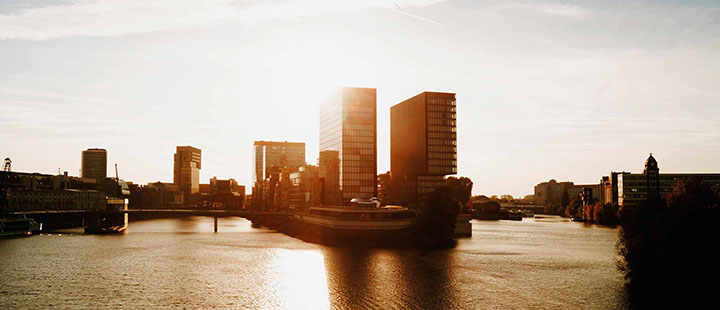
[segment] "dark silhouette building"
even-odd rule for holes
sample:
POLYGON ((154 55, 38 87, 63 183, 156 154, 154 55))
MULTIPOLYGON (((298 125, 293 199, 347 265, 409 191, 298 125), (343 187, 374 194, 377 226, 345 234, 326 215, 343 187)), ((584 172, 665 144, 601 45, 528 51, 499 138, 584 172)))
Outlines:
POLYGON ((391 166, 393 203, 404 204, 414 207, 421 203, 435 188, 444 185, 444 176, 457 173, 456 98, 454 93, 430 92, 424 92, 391 107, 390 114, 391 126, 391 166))
POLYGON ((170 183, 155 182, 142 186, 134 185, 130 187, 129 209, 177 209, 182 207, 184 202, 184 194, 176 184, 170 183))
MULTIPOLYGON (((325 189, 339 189, 340 203, 347 206, 352 198, 368 198, 377 196, 377 140, 376 117, 376 88, 364 88, 344 87, 334 95, 320 108, 320 147, 321 157, 324 151, 337 151, 339 178, 337 184, 331 184, 336 179, 325 177, 324 184, 325 189)), ((320 170, 333 171, 333 167, 325 167, 320 170)), ((319 165, 323 166, 322 157, 319 165)), ((328 156, 335 153, 324 153, 328 156)), ((329 201, 334 204, 339 202, 329 201)))
POLYGON ((643 173, 646 177, 646 190, 648 199, 657 200, 660 198, 660 187, 659 168, 656 159, 652 156, 651 152, 648 158, 645 163, 643 173))
POLYGON ((81 178, 87 178, 94 179, 98 181, 105 179, 107 176, 107 152, 105 149, 97 148, 93 148, 82 151, 81 168, 81 178))

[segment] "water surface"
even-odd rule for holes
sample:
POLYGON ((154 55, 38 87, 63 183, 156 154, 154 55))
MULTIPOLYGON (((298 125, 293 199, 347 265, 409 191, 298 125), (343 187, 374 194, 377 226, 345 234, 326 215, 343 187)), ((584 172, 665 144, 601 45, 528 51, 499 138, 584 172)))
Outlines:
POLYGON ((58 308, 187 308, 218 309, 239 308, 262 309, 361 309, 615 309, 624 307, 625 299, 622 276, 615 267, 617 230, 554 219, 525 219, 521 222, 505 221, 473 221, 473 237, 461 239, 455 249, 437 251, 337 248, 311 244, 265 229, 255 229, 244 219, 220 219, 219 233, 213 233, 213 218, 194 217, 131 222, 127 234, 117 236, 83 235, 79 229, 22 238, 0 239, 0 308, 23 309, 58 308))

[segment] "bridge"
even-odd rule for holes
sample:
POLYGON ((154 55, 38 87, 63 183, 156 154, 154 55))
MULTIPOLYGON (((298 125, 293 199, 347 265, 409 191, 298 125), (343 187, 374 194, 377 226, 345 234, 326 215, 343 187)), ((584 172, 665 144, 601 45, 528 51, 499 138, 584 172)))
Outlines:
POLYGON ((217 232, 218 228, 218 218, 223 217, 242 217, 250 220, 269 217, 284 217, 291 216, 294 212, 268 211, 246 210, 229 210, 207 209, 138 209, 116 210, 78 210, 43 210, 23 211, 9 212, 13 215, 37 216, 40 215, 78 215, 83 216, 100 213, 104 215, 136 214, 157 215, 174 215, 197 216, 205 216, 214 218, 214 231, 217 232))

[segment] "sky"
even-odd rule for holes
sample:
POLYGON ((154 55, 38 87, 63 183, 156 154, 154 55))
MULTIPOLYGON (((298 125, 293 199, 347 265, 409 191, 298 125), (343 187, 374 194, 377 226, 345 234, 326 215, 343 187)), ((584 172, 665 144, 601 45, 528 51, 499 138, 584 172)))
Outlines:
POLYGON ((390 170, 389 107, 426 90, 457 93, 458 119, 458 174, 474 180, 473 194, 525 196, 532 193, 534 184, 553 179, 583 184, 596 183, 611 171, 641 172, 648 153, 653 152, 662 172, 720 172, 720 1, 485 1, 425 0, 411 1, 284 0, 136 1, 132 0, 32 1, 0 0, 0 158, 11 157, 14 171, 79 174, 81 150, 96 147, 107 148, 109 175, 117 162, 120 177, 141 184, 158 181, 172 182, 173 154, 177 145, 191 145, 202 149, 201 183, 213 177, 234 179, 250 188, 252 171, 252 145, 255 140, 307 142, 306 161, 315 165, 318 155, 318 105, 341 86, 377 87, 378 172, 390 170))

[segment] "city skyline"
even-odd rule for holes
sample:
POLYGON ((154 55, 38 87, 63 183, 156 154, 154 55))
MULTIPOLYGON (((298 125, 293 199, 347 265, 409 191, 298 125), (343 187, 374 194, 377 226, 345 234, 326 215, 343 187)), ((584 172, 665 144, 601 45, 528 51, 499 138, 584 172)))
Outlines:
POLYGON ((566 3, 541 1, 472 3, 456 1, 406 1, 396 3, 375 1, 359 3, 317 1, 305 6, 293 3, 228 5, 214 2, 194 11, 183 2, 174 12, 188 8, 188 18, 179 19, 158 13, 172 4, 159 3, 153 8, 129 1, 113 9, 105 2, 25 4, 0 4, 0 84, 0 135, 2 156, 13 159, 13 170, 55 174, 58 169, 79 175, 78 152, 95 146, 107 149, 109 166, 117 162, 120 177, 140 184, 172 180, 172 161, 168 160, 177 145, 194 145, 205 153, 199 179, 232 178, 251 188, 252 141, 261 140, 306 142, 307 163, 314 164, 318 153, 318 105, 341 85, 377 88, 377 172, 390 171, 389 107, 421 91, 445 91, 458 93, 458 175, 470 177, 475 184, 473 194, 531 195, 534 184, 551 179, 591 184, 611 171, 637 171, 637 161, 653 151, 666 172, 720 172, 720 127, 714 119, 720 112, 716 87, 720 82, 718 5, 706 2, 566 3), (66 23, 66 16, 92 16, 75 24, 66 23), (133 17, 139 21, 133 25, 123 22, 133 17), (49 157, 39 146, 54 150, 49 157))

